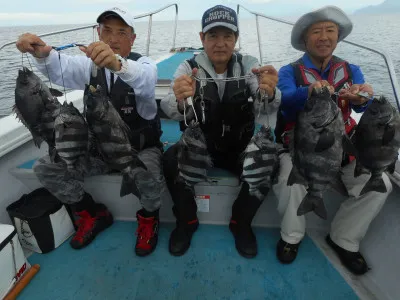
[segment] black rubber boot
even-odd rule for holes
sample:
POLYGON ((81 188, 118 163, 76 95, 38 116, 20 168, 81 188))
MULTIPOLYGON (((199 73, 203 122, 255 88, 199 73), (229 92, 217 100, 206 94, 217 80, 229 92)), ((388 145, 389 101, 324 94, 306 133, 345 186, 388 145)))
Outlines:
POLYGON ((367 263, 364 258, 361 254, 360 252, 353 252, 346 250, 342 248, 332 241, 329 235, 326 238, 326 240, 327 244, 334 250, 339 257, 343 265, 354 274, 357 275, 362 275, 366 273, 366 272, 370 270, 367 263))
POLYGON ((232 207, 232 215, 229 227, 233 235, 235 240, 235 244, 236 248, 240 255, 247 258, 254 258, 257 254, 257 244, 256 237, 253 232, 251 225, 253 219, 256 213, 262 202, 255 197, 249 195, 249 187, 247 183, 243 183, 241 189, 237 198, 232 207))
POLYGON ((277 242, 276 255, 280 262, 284 264, 289 264, 293 262, 296 259, 300 243, 296 244, 291 244, 286 242, 281 239, 277 242))
POLYGON ((177 256, 181 256, 189 249, 191 241, 193 234, 197 229, 199 225, 196 212, 197 212, 197 207, 196 203, 194 199, 194 194, 193 189, 187 186, 183 183, 177 183, 175 188, 180 191, 178 196, 175 197, 174 200, 173 212, 177 220, 176 223, 176 228, 172 231, 169 242, 169 250, 172 255, 177 256))

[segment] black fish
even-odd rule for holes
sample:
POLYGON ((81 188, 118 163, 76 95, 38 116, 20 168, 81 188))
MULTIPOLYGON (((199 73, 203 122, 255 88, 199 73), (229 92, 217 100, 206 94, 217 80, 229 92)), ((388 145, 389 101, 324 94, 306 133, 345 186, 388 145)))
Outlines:
POLYGON ((140 170, 147 170, 144 164, 138 157, 138 153, 131 145, 130 140, 131 132, 129 127, 121 118, 119 114, 109 100, 109 98, 101 86, 97 86, 97 89, 92 86, 88 86, 88 96, 84 100, 86 118, 90 128, 96 140, 97 147, 103 159, 111 169, 122 172, 123 178, 120 193, 121 198, 131 192, 140 199, 140 194, 135 182, 135 177, 140 170))
POLYGON ((342 191, 347 194, 346 188, 340 178, 340 173, 343 151, 343 139, 347 142, 342 114, 336 103, 332 100, 328 89, 324 87, 321 89, 314 89, 311 96, 307 101, 303 110, 298 113, 297 119, 292 138, 290 140, 290 149, 292 157, 293 167, 288 180, 288 186, 295 183, 302 184, 307 187, 307 194, 299 206, 297 213, 299 215, 303 215, 308 212, 313 211, 323 219, 327 219, 327 212, 323 200, 323 194, 335 181, 342 191))
POLYGON ((52 155, 55 144, 54 139, 54 120, 58 113, 61 105, 55 96, 59 96, 63 93, 53 89, 49 89, 37 75, 25 67, 19 72, 16 82, 15 95, 15 103, 13 110, 17 117, 28 129, 31 133, 36 146, 39 148, 43 140, 46 141, 49 146, 49 154, 52 155))
POLYGON ((249 184, 249 194, 256 196, 261 201, 265 198, 274 180, 279 168, 279 152, 283 148, 275 143, 272 133, 271 128, 268 126, 263 125, 255 136, 253 136, 244 152, 243 163, 242 179, 249 184))
POLYGON ((352 138, 356 151, 356 165, 354 175, 356 177, 363 173, 371 173, 371 177, 362 190, 360 196, 370 191, 387 192, 386 187, 382 178, 382 173, 386 171, 393 173, 395 169, 395 165, 398 159, 398 153, 400 146, 400 118, 399 113, 389 102, 384 96, 374 99, 364 112, 356 128, 355 133, 352 138))
POLYGON ((207 181, 207 171, 212 165, 211 157, 208 152, 204 135, 198 123, 193 121, 184 131, 178 143, 179 146, 178 151, 178 165, 179 173, 178 177, 189 185, 194 185, 199 182, 207 181))
POLYGON ((68 169, 75 169, 78 162, 82 163, 85 167, 86 163, 84 159, 88 157, 88 127, 85 120, 77 108, 74 107, 72 103, 68 104, 64 102, 60 109, 60 113, 56 118, 54 122, 55 134, 55 141, 56 151, 58 155, 66 164, 68 169))

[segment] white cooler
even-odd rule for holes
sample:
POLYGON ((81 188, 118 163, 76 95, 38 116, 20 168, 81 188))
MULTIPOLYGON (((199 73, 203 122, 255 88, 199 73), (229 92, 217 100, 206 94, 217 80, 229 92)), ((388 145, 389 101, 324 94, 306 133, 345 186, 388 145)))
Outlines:
POLYGON ((30 269, 30 265, 27 261, 19 241, 17 233, 14 227, 10 225, 0 224, 0 300, 4 297, 16 282, 24 275, 26 271, 30 269))

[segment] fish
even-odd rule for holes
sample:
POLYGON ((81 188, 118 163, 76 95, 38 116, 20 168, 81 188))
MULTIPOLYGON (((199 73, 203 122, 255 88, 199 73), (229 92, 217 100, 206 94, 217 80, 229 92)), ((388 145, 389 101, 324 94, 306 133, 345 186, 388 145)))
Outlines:
POLYGON ((395 169, 395 165, 398 159, 398 153, 400 146, 400 116, 398 111, 393 107, 385 96, 375 98, 365 110, 356 127, 352 139, 355 149, 356 164, 353 176, 357 177, 363 174, 371 174, 370 178, 361 191, 360 195, 373 191, 384 193, 387 192, 386 186, 382 178, 382 173, 386 171, 393 173, 395 169))
POLYGON ((119 114, 112 104, 109 97, 101 86, 94 87, 91 85, 87 87, 88 92, 84 99, 84 113, 91 132, 102 158, 108 165, 110 169, 119 171, 123 174, 120 192, 121 197, 125 196, 131 193, 140 198, 140 193, 135 181, 138 174, 143 177, 142 171, 148 171, 143 162, 138 158, 138 151, 131 146, 130 139, 132 134, 128 125, 124 122, 119 114))
POLYGON ((192 186, 200 182, 208 181, 207 173, 208 169, 212 167, 212 162, 211 157, 207 149, 206 140, 203 132, 198 122, 192 121, 184 131, 181 136, 178 142, 178 149, 177 153, 178 163, 178 181, 184 181, 187 185, 192 186))
POLYGON ((55 136, 55 144, 56 152, 60 159, 66 163, 68 170, 75 170, 82 165, 87 168, 88 158, 89 136, 88 126, 84 118, 77 108, 74 107, 72 102, 68 104, 66 100, 61 107, 59 113, 54 122, 55 136))
POLYGON ((248 183, 249 187, 249 194, 256 197, 261 201, 265 199, 272 184, 273 184, 279 169, 279 154, 283 151, 283 147, 281 145, 274 142, 274 137, 270 126, 263 124, 258 132, 252 138, 244 151, 242 158, 243 160, 243 170, 241 176, 242 180, 248 183))
POLYGON ((298 113, 294 129, 290 134, 289 143, 289 148, 292 159, 293 166, 287 182, 289 186, 296 183, 304 185, 307 189, 307 193, 298 208, 297 215, 300 216, 312 211, 321 218, 327 219, 327 212, 323 200, 323 193, 330 187, 335 186, 343 195, 348 193, 341 179, 340 174, 343 152, 343 147, 350 147, 351 143, 345 132, 345 127, 341 111, 331 97, 327 87, 321 88, 314 88, 311 95, 305 104, 304 109, 298 113))
POLYGON ((13 107, 13 111, 17 117, 31 133, 35 146, 40 147, 42 142, 45 141, 49 147, 49 154, 52 158, 55 146, 54 135, 54 122, 55 118, 58 114, 61 105, 56 97, 63 95, 62 93, 54 89, 50 89, 35 73, 24 66, 19 72, 16 80, 15 97, 15 103, 13 107))

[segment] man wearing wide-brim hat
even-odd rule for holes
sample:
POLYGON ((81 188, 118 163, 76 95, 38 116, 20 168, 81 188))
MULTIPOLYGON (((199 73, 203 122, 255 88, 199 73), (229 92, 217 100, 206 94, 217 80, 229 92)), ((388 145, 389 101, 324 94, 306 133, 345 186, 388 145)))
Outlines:
MULTIPOLYGON (((358 112, 363 112, 370 102, 373 94, 372 87, 365 83, 363 74, 358 66, 349 63, 333 55, 337 44, 349 35, 353 27, 350 19, 342 10, 334 6, 327 6, 304 15, 296 22, 292 30, 291 43, 294 48, 305 53, 300 59, 280 69, 278 87, 282 92, 281 102, 276 129, 276 137, 283 137, 277 140, 287 146, 289 142, 287 132, 295 126, 296 114, 302 110, 313 89, 327 86, 331 93, 337 92, 339 97, 332 96, 341 110, 345 123, 346 132, 351 133, 356 123, 350 116, 352 109, 358 112), (367 92, 369 96, 363 97, 356 94, 360 92, 367 92)), ((343 264, 351 271, 356 274, 363 274, 368 271, 368 266, 359 250, 360 243, 365 235, 370 224, 382 207, 392 189, 390 181, 384 173, 383 178, 387 192, 381 193, 373 191, 359 196, 361 189, 369 179, 369 175, 354 176, 355 161, 350 157, 346 157, 343 162, 342 173, 342 180, 346 187, 350 196, 341 206, 333 220, 330 233, 325 240, 339 256, 343 264)), ((305 216, 298 212, 299 206, 307 192, 304 186, 300 184, 287 185, 288 178, 292 168, 292 162, 289 153, 285 153, 280 156, 280 171, 278 183, 272 187, 279 200, 278 210, 283 216, 281 227, 281 237, 277 245, 277 257, 283 263, 292 263, 296 258, 300 243, 305 234, 306 222, 305 216)))

